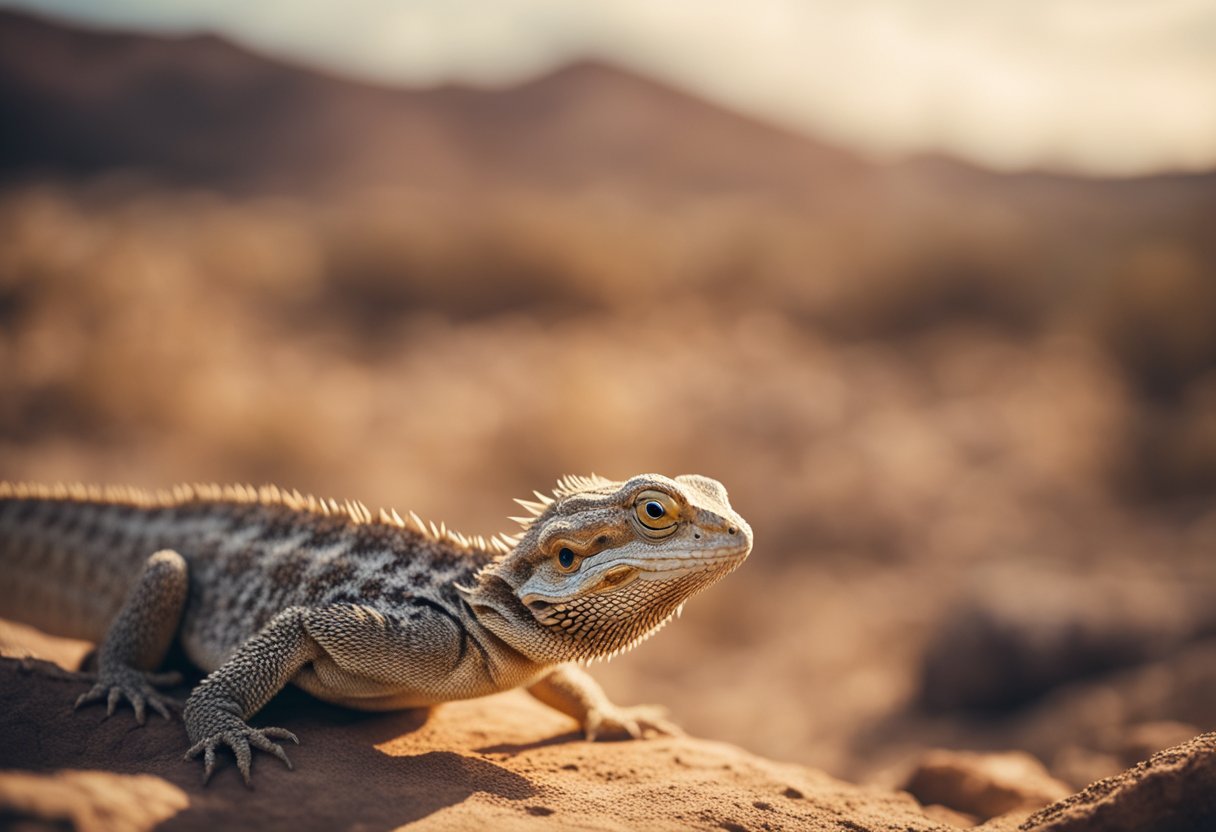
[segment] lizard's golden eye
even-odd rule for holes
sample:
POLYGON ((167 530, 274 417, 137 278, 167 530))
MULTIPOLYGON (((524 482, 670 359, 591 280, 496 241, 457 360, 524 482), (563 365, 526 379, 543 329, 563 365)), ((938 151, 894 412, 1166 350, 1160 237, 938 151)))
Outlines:
POLYGON ((674 498, 664 492, 649 490, 641 493, 636 497, 634 505, 635 516, 646 534, 651 537, 664 537, 674 532, 678 524, 679 516, 679 507, 674 498))

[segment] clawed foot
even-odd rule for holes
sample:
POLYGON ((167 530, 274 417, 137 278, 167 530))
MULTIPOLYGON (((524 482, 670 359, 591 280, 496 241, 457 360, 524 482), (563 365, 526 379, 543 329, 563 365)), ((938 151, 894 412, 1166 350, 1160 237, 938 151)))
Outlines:
POLYGON ((293 766, 281 746, 271 741, 271 738, 289 740, 298 745, 300 740, 291 732, 285 729, 274 727, 258 729, 243 725, 239 727, 218 732, 198 742, 187 751, 183 759, 189 760, 197 757, 201 751, 204 755, 204 785, 208 781, 214 769, 216 758, 216 748, 222 744, 226 745, 234 752, 239 770, 247 787, 252 787, 251 772, 252 747, 274 755, 291 770, 293 766))
POLYGON ((183 677, 178 672, 149 673, 124 667, 117 669, 106 669, 97 675, 98 680, 91 689, 76 699, 74 710, 86 705, 105 700, 107 707, 106 718, 112 716, 120 702, 125 698, 133 707, 137 723, 143 726, 146 722, 146 708, 150 707, 167 720, 171 719, 171 710, 182 708, 182 703, 157 691, 155 686, 170 687, 181 683, 183 677))
POLYGON ((586 739, 590 741, 598 740, 614 740, 650 738, 660 736, 682 736, 684 731, 666 718, 666 709, 659 706, 643 706, 630 707, 612 706, 608 708, 589 711, 585 718, 583 728, 586 739))

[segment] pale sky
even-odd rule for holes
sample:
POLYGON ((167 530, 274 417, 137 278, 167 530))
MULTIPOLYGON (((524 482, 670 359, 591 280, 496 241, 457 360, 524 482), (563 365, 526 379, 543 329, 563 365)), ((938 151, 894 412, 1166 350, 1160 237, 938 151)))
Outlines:
POLYGON ((347 75, 414 85, 456 80, 487 84, 512 83, 580 57, 597 57, 660 78, 726 105, 881 158, 939 150, 998 168, 1042 167, 1121 176, 1160 169, 1216 169, 1216 0, 686 0, 602 0, 340 0, 10 0, 1 2, 110 25, 177 32, 209 29, 258 50, 325 67, 347 75))

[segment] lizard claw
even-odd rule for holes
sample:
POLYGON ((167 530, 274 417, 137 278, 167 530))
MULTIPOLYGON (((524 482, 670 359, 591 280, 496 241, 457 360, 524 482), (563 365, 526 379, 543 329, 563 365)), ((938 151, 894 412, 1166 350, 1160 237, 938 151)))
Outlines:
POLYGON ((146 725, 146 709, 150 707, 167 720, 171 719, 171 709, 181 709, 181 703, 158 692, 152 685, 172 684, 174 679, 180 682, 180 674, 170 673, 159 674, 142 672, 129 668, 101 672, 96 685, 76 699, 73 711, 89 704, 106 701, 106 719, 112 716, 124 698, 131 704, 138 725, 146 725))
POLYGON ((233 752, 241 775, 246 786, 252 788, 251 775, 252 747, 271 754, 280 760, 291 771, 293 766, 282 747, 270 738, 289 740, 299 745, 298 737, 286 729, 272 727, 257 729, 247 726, 218 732, 194 744, 184 755, 183 760, 190 760, 202 753, 204 758, 204 785, 208 782, 214 770, 216 759, 216 748, 226 744, 233 752))
POLYGON ((607 740, 641 739, 662 736, 681 736, 684 732, 676 724, 665 718, 666 710, 657 706, 646 706, 624 707, 612 706, 608 708, 596 709, 588 712, 585 718, 583 728, 585 737, 588 741, 607 740))

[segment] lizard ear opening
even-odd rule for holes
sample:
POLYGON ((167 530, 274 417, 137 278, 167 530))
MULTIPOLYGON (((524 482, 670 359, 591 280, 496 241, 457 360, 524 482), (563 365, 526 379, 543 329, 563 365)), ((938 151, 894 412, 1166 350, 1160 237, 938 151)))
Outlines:
POLYGON ((529 600, 525 600, 525 605, 529 610, 537 622, 546 626, 553 625, 558 623, 558 619, 554 617, 557 612, 554 602, 536 598, 529 600))

